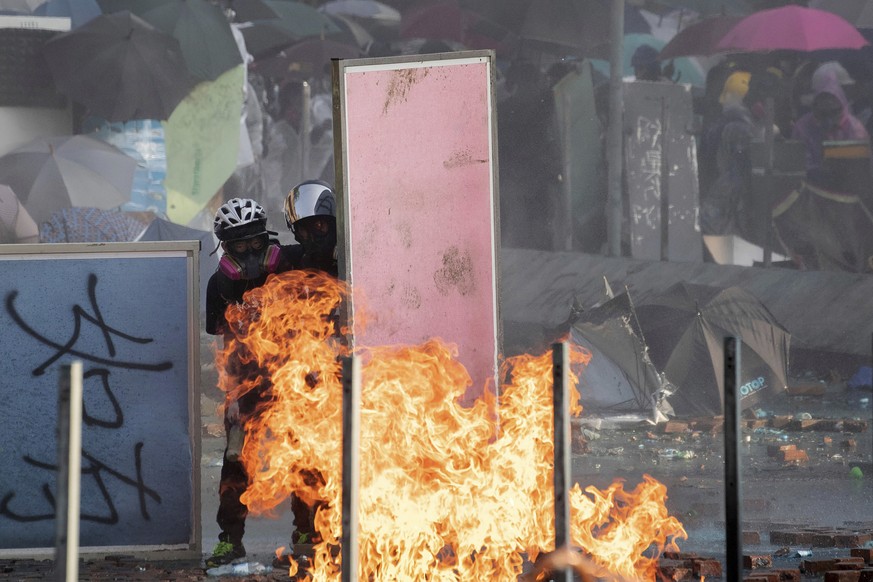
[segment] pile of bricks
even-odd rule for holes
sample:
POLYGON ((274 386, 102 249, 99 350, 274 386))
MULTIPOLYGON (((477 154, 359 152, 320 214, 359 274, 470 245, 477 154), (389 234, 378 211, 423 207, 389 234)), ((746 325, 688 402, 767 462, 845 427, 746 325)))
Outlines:
POLYGON ((873 534, 870 529, 864 529, 854 530, 843 528, 810 527, 793 530, 770 530, 769 537, 771 544, 794 547, 841 548, 858 548, 873 540, 873 534))

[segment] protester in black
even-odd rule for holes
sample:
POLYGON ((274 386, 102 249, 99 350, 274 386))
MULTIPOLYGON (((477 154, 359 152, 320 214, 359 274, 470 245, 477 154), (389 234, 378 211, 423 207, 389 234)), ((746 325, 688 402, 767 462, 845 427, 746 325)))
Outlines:
MULTIPOLYGON (((214 231, 224 253, 220 260, 218 269, 208 280, 206 295, 206 330, 208 334, 224 336, 226 343, 232 336, 225 313, 230 305, 242 303, 245 292, 263 285, 270 274, 291 270, 297 266, 302 250, 299 245, 282 246, 270 236, 277 234, 267 230, 265 210, 253 199, 234 198, 222 205, 214 217, 214 231)), ((270 388, 269 382, 265 380, 261 385, 236 399, 228 397, 225 403, 225 426, 227 439, 220 479, 217 521, 220 528, 219 541, 206 565, 211 568, 230 562, 247 554, 242 541, 248 509, 239 499, 248 486, 248 477, 239 456, 241 450, 245 424, 256 412, 257 405, 265 400, 270 388)), ((250 378, 264 377, 241 353, 233 353, 228 359, 226 373, 233 378, 250 378)))

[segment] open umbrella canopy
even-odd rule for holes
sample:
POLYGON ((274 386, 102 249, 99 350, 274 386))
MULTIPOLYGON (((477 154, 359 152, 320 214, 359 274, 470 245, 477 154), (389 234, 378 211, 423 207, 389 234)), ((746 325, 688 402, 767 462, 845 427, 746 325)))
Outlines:
MULTIPOLYGON (((626 77, 634 75, 634 70, 631 61, 636 49, 645 44, 659 51, 666 43, 650 34, 625 34, 623 40, 623 62, 622 75, 626 77)), ((673 60, 674 78, 678 83, 687 83, 697 87, 703 87, 705 83, 705 74, 702 67, 695 59, 688 57, 681 57, 673 60)), ((609 78, 610 72, 609 62, 602 59, 592 59, 592 66, 599 72, 609 78)))
POLYGON ((739 21, 721 40, 715 48, 719 51, 752 52, 763 52, 781 50, 808 52, 832 49, 858 49, 869 44, 856 27, 843 18, 831 12, 794 5, 787 5, 782 7, 753 13, 739 21))
POLYGON ((873 0, 810 0, 809 7, 834 13, 845 19, 859 29, 873 29, 873 0))
POLYGON ((325 66, 330 64, 330 58, 357 58, 361 56, 360 47, 334 41, 330 39, 308 38, 287 47, 272 56, 255 61, 252 68, 263 75, 278 78, 286 79, 307 80, 323 74, 325 66))
POLYGON ((121 10, 129 10, 157 28, 173 36, 179 43, 189 72, 200 80, 213 80, 226 71, 242 63, 242 56, 234 38, 229 23, 222 10, 208 0, 97 0, 105 13, 121 10))
POLYGON ((88 108, 89 112, 113 122, 137 119, 167 119, 177 105, 188 93, 194 85, 193 79, 188 75, 179 44, 175 39, 127 11, 122 11, 111 14, 100 15, 78 28, 54 37, 45 44, 44 54, 58 90, 88 108))
POLYGON ((144 230, 145 225, 128 214, 117 210, 105 210, 97 208, 77 207, 58 210, 46 221, 40 226, 40 242, 49 243, 104 242, 127 242, 136 240, 144 230))
POLYGON ((646 345, 636 321, 632 302, 628 293, 623 293, 589 311, 585 311, 573 324, 570 331, 570 337, 573 342, 589 350, 593 354, 590 362, 580 373, 580 385, 581 403, 585 409, 614 413, 646 413, 655 419, 670 415, 674 412, 666 399, 674 390, 665 377, 659 373, 648 356, 646 345))
POLYGON ((332 0, 320 5, 319 10, 328 14, 346 16, 365 21, 372 21, 379 26, 399 26, 401 21, 401 13, 394 8, 376 0, 332 0))
POLYGON ((400 33, 401 38, 419 38, 456 41, 469 48, 478 49, 491 49, 502 51, 511 48, 517 39, 511 31, 498 23, 490 20, 478 13, 466 8, 460 0, 430 0, 416 3, 403 12, 400 33))
POLYGON ((115 208, 129 200, 136 162, 117 148, 102 141, 83 135, 41 138, 0 157, 0 183, 7 184, 16 192, 27 210, 37 223, 48 220, 54 211, 74 206, 107 209, 115 208))
POLYGON ((693 56, 706 56, 717 54, 717 46, 726 33, 732 29, 743 17, 738 16, 720 15, 703 19, 680 30, 660 51, 660 60, 666 60, 678 57, 693 56))
POLYGON ((687 416, 720 414, 723 410, 724 392, 724 339, 730 335, 741 340, 741 379, 738 388, 741 408, 745 409, 755 405, 763 396, 786 390, 790 335, 758 299, 738 286, 725 288, 685 283, 679 283, 636 306, 636 314, 653 362, 678 389, 670 400, 677 415, 687 416))
POLYGON ((329 16, 306 4, 291 0, 263 0, 271 9, 278 14, 279 18, 259 19, 243 24, 239 28, 244 37, 248 52, 257 58, 265 55, 308 37, 323 37, 343 32, 329 16))

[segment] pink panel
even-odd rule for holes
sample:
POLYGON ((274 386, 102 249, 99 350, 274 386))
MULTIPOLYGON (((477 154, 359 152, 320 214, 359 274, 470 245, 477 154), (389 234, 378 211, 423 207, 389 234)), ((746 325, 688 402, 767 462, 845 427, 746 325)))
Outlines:
POLYGON ((364 303, 370 316, 366 329, 355 336, 358 345, 416 344, 434 336, 459 345, 459 358, 475 380, 471 394, 480 394, 486 378, 494 378, 497 362, 497 331, 494 235, 495 221, 492 191, 491 97, 489 61, 482 58, 425 62, 410 68, 407 63, 344 69, 346 153, 344 161, 348 199, 347 234, 351 249, 347 264, 357 306, 364 303))

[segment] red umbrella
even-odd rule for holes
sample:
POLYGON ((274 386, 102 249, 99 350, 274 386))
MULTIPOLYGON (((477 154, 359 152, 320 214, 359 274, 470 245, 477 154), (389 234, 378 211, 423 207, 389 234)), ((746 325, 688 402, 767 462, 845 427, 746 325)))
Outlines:
POLYGON ((678 32, 660 51, 660 59, 665 60, 686 56, 706 56, 718 53, 716 47, 725 34, 731 30, 742 18, 738 16, 722 15, 704 19, 692 24, 678 32))
POLYGON ((720 51, 761 52, 779 50, 789 50, 806 52, 830 49, 858 49, 869 44, 854 26, 843 18, 830 12, 793 5, 787 5, 782 7, 754 13, 744 18, 721 39, 716 48, 720 51))
POLYGON ((508 49, 516 38, 508 29, 462 6, 460 0, 438 0, 421 2, 402 11, 400 36, 407 39, 420 38, 457 41, 471 49, 493 49, 497 51, 508 49))

